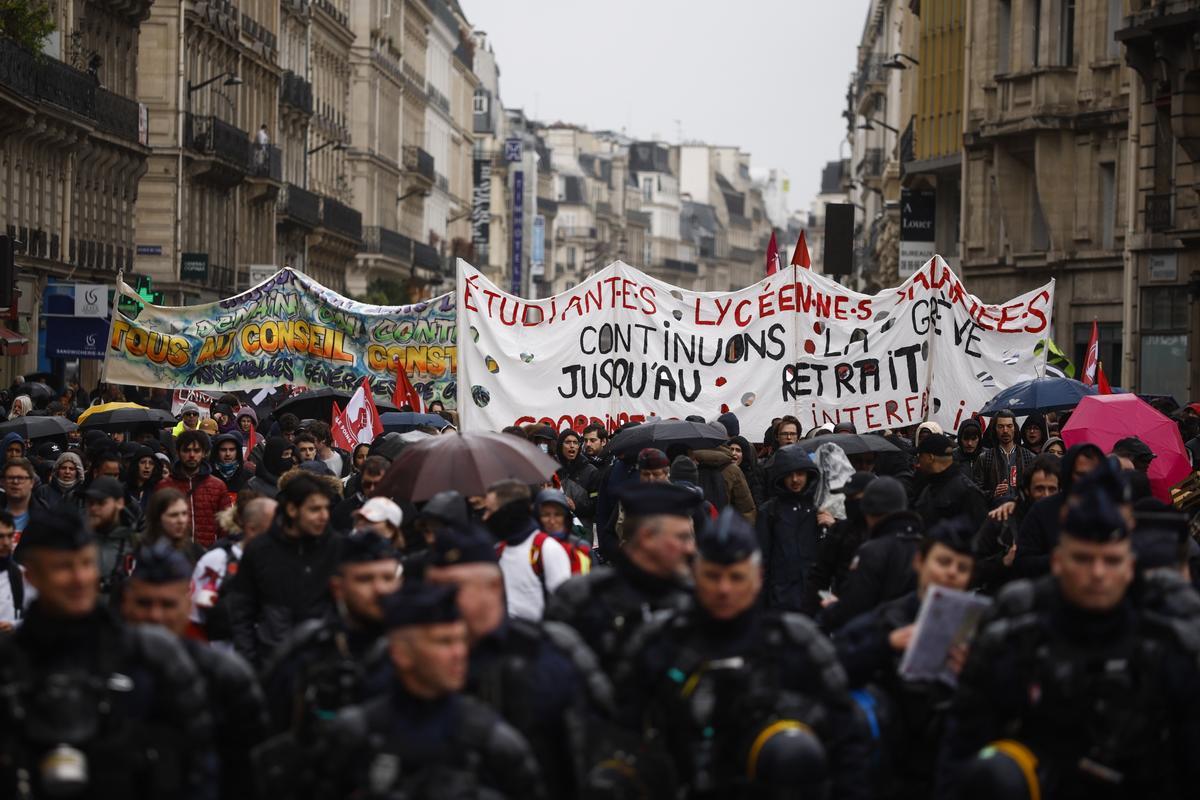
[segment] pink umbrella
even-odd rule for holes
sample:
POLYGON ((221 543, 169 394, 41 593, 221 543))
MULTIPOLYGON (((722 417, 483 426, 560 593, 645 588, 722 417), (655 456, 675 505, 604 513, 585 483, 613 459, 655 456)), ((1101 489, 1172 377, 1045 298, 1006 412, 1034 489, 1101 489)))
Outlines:
POLYGON ((1191 462, 1176 423, 1153 408, 1133 394, 1109 394, 1084 397, 1060 433, 1068 446, 1083 443, 1095 444, 1107 453, 1118 440, 1129 437, 1137 437, 1155 453, 1156 457, 1151 463, 1148 474, 1154 496, 1165 502, 1170 502, 1169 488, 1191 474, 1191 462))

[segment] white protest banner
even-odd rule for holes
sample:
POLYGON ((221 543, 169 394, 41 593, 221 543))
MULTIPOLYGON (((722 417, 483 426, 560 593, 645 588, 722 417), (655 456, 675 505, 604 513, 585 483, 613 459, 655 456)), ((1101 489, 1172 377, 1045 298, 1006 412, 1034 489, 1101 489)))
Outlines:
POLYGON ((681 290, 618 261, 561 295, 532 301, 507 294, 464 261, 458 263, 459 408, 464 428, 478 430, 541 421, 560 429, 600 422, 612 429, 629 420, 702 414, 707 419, 732 410, 753 440, 780 415, 796 415, 805 430, 827 422, 852 422, 860 432, 901 427, 932 419, 951 429, 1001 389, 1037 374, 1036 342, 1049 333, 1054 282, 1001 305, 988 305, 971 296, 943 260, 936 256, 898 287, 873 296, 857 293, 808 270, 788 268, 734 293, 704 293, 681 290))

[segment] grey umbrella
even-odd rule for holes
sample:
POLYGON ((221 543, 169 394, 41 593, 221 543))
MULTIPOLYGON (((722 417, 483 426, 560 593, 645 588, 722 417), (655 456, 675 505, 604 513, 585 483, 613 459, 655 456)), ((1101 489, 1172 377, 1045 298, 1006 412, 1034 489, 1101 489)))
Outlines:
POLYGON ((472 432, 441 435, 410 444, 404 448, 385 475, 379 491, 384 495, 414 502, 427 500, 442 491, 455 490, 466 496, 483 495, 490 484, 503 479, 514 479, 531 484, 543 483, 553 474, 559 465, 530 442, 511 435, 492 432, 472 432))

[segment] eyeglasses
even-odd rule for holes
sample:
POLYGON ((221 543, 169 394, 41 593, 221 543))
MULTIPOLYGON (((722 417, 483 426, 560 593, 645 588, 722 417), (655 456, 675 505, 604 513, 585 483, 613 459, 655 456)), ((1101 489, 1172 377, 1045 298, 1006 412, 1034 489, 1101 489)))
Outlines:
POLYGON ((19 483, 32 480, 28 475, 7 475, 3 477, 5 481, 13 483, 19 483))
POLYGON ((189 417, 194 417, 192 416, 198 417, 200 413, 196 412, 185 412, 182 416, 189 417))

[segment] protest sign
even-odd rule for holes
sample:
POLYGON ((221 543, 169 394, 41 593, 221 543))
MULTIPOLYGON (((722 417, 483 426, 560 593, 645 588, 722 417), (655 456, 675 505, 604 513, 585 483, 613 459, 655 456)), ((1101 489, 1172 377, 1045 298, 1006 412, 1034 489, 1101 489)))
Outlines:
POLYGON ((984 612, 992 602, 990 598, 939 586, 931 586, 926 593, 916 619, 912 637, 898 668, 899 676, 911 681, 938 680, 953 686, 957 684, 957 674, 946 665, 951 647, 969 644, 984 612))
POLYGON ((454 300, 450 294, 408 306, 369 305, 339 295, 302 274, 286 268, 260 284, 234 297, 203 305, 169 307, 147 304, 126 284, 119 280, 115 300, 125 296, 142 301, 127 315, 115 301, 104 367, 104 380, 110 383, 217 391, 248 390, 284 384, 351 391, 367 376, 375 394, 390 397, 396 384, 396 363, 404 364, 407 374, 426 402, 441 400, 450 408, 456 400, 455 381, 457 353, 454 300))
POLYGON ((174 416, 178 417, 182 410, 182 406, 188 402, 196 403, 200 410, 201 417, 209 417, 211 405, 219 400, 216 395, 198 390, 186 389, 174 389, 172 393, 171 412, 174 416))
POLYGON ((467 263, 459 261, 457 296, 459 336, 464 348, 458 364, 459 413, 467 429, 495 429, 539 420, 560 429, 600 422, 613 429, 627 421, 700 414, 709 419, 733 411, 753 439, 781 415, 795 415, 806 431, 823 423, 851 422, 861 432, 908 426, 930 418, 951 429, 1003 388, 1036 374, 1035 344, 1049 333, 1054 282, 1000 305, 987 305, 971 295, 942 259, 936 256, 898 287, 871 296, 855 292, 822 275, 790 267, 734 293, 706 293, 681 290, 618 261, 563 294, 531 301, 504 292, 467 263))

